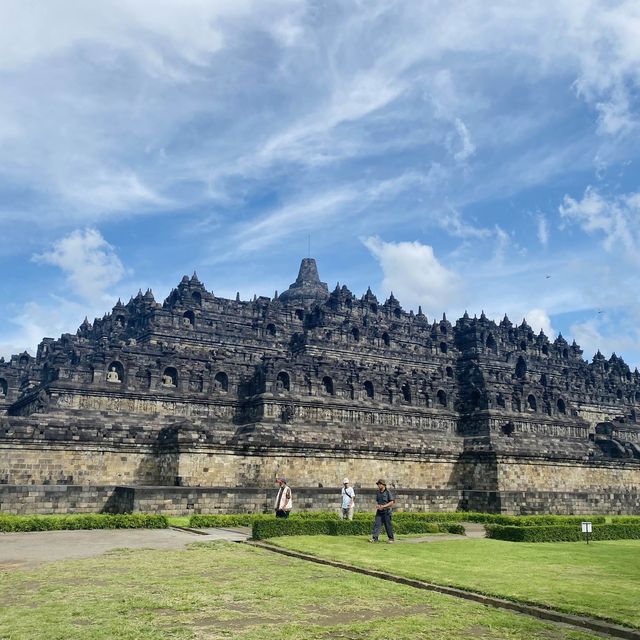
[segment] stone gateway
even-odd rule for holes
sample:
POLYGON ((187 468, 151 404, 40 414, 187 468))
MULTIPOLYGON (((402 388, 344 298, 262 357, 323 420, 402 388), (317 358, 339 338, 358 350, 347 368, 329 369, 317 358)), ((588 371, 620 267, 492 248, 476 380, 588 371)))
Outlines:
POLYGON ((156 302, 151 291, 138 295, 91 324, 86 318, 76 333, 42 340, 35 358, 25 352, 0 363, 0 513, 30 513, 143 510, 169 513, 270 511, 275 477, 284 474, 296 488, 296 509, 335 508, 335 492, 344 476, 351 477, 362 503, 374 501, 376 477, 386 477, 400 508, 436 510, 464 509, 510 513, 636 513, 640 511, 640 375, 614 354, 608 360, 599 353, 587 364, 578 345, 536 334, 524 321, 518 327, 505 318, 498 324, 484 317, 431 321, 422 313, 405 312, 393 295, 381 303, 370 290, 358 299, 344 285, 330 292, 319 276, 314 259, 303 259, 297 280, 279 296, 244 301, 217 298, 194 276, 184 278, 163 303, 156 302))

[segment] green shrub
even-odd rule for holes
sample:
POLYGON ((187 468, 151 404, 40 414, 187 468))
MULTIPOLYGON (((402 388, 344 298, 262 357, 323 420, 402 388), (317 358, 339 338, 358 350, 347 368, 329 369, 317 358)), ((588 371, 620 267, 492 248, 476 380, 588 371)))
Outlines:
MULTIPOLYGON (((253 525, 252 532, 252 537, 257 540, 281 536, 302 535, 371 535, 374 519, 371 513, 368 519, 360 518, 352 521, 333 518, 291 518, 285 519, 275 518, 256 520, 253 525)), ((398 534, 425 533, 446 533, 465 534, 462 525, 452 523, 431 522, 418 518, 405 517, 396 521, 394 516, 394 531, 398 534)))
POLYGON ((640 524, 640 516, 611 516, 611 524, 640 524))
POLYGON ((0 515, 0 532, 20 532, 58 530, 98 529, 143 528, 167 528, 169 524, 166 516, 162 515, 138 514, 73 514, 75 515, 25 516, 0 515))
MULTIPOLYGON (((486 537, 497 539, 518 542, 549 542, 582 541, 586 539, 578 523, 571 525, 535 525, 523 527, 504 525, 486 525, 486 537)), ((640 523, 634 524, 594 524, 592 533, 588 536, 591 540, 640 539, 640 523)))

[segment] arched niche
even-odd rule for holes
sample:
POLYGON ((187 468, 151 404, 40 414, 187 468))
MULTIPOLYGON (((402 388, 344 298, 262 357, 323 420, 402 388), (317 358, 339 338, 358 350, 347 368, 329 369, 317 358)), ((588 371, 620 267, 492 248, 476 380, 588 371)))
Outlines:
POLYGON ((265 334, 268 336, 272 337, 276 337, 277 333, 277 331, 276 327, 273 323, 269 323, 265 328, 265 334))
POLYGON ((409 383, 405 382, 401 387, 401 391, 404 402, 411 404, 412 398, 411 389, 409 383))
POLYGON ((445 407, 447 406, 447 395, 445 391, 443 390, 439 390, 436 397, 439 405, 445 407))
POLYGON ((200 306, 201 306, 202 302, 202 296, 200 292, 196 291, 195 290, 192 294, 192 300, 195 305, 200 306))
POLYGON ((446 377, 453 378, 454 376, 453 368, 449 366, 447 366, 446 369, 446 377))
POLYGON ((330 395, 334 395, 334 386, 332 378, 328 376, 324 376, 322 380, 322 389, 325 394, 330 395))
POLYGON ((354 327, 351 331, 351 334, 354 341, 357 342, 360 340, 360 332, 358 328, 354 327))
POLYGON ((162 386, 170 388, 175 388, 178 384, 178 373, 176 367, 165 367, 161 380, 162 386))
POLYGON ((124 367, 121 362, 117 361, 112 361, 107 368, 106 378, 106 382, 111 383, 120 383, 124 382, 124 376, 125 372, 124 367))
POLYGON ((19 361, 19 366, 20 366, 24 367, 29 365, 30 360, 29 356, 25 354, 25 355, 20 356, 19 361))
POLYGON ((390 347, 390 337, 388 333, 386 332, 385 331, 382 335, 382 340, 384 345, 388 347, 389 345, 390 347))
POLYGON ((561 397, 557 402, 557 409, 560 414, 565 414, 566 412, 566 405, 563 399, 561 397))
POLYGON ((530 411, 537 412, 537 403, 536 399, 534 395, 530 394, 527 398, 527 405, 530 411))
POLYGON ((520 345, 520 350, 523 351, 527 351, 527 343, 525 340, 521 340, 520 345))
POLYGON ((8 384, 6 379, 2 378, 0 378, 0 398, 3 398, 7 396, 8 392, 8 384))
POLYGON ((489 333, 486 340, 486 348, 495 353, 497 352, 497 343, 494 337, 491 333, 489 333))
POLYGON ((506 408, 506 402, 504 397, 502 393, 498 393, 496 397, 496 406, 500 407, 501 408, 506 408))
POLYGON ((524 379, 526 375, 527 370, 526 361, 521 355, 518 359, 515 372, 516 378, 520 379, 524 379))
POLYGON ((193 311, 189 310, 183 314, 183 326, 186 328, 193 328, 195 325, 195 315, 193 311))
POLYGON ((228 376, 225 372, 221 371, 215 374, 214 381, 214 388, 218 391, 227 392, 229 388, 229 381, 228 376))
POLYGON ((441 353, 446 354, 448 350, 448 346, 446 342, 441 342, 439 346, 440 351, 441 353))
POLYGON ((117 329, 121 329, 125 328, 126 324, 126 319, 124 315, 120 314, 115 317, 114 322, 114 327, 117 329))
POLYGON ((363 386, 366 396, 371 399, 374 399, 375 395, 374 386, 372 382, 370 381, 365 381, 363 386))
POLYGON ((278 373, 276 380, 276 390, 281 391, 290 391, 290 377, 288 373, 284 371, 278 373))

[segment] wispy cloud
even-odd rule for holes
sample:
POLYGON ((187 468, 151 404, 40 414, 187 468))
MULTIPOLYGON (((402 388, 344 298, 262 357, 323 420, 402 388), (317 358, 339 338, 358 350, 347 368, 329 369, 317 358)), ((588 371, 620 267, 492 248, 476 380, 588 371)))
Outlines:
POLYGON ((608 251, 621 250, 623 255, 630 261, 640 264, 640 192, 626 194, 607 199, 599 193, 597 189, 590 186, 586 189, 582 200, 577 200, 567 195, 559 209, 561 218, 569 223, 575 223, 588 233, 595 234, 602 237, 603 248, 608 251))

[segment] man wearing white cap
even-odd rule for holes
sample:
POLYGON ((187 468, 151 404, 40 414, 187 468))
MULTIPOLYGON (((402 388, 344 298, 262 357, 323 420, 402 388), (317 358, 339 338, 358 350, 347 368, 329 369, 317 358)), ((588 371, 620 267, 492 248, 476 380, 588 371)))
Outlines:
POLYGON ((353 520, 355 492, 353 488, 349 487, 349 479, 344 477, 341 495, 342 501, 340 515, 341 519, 353 520))

